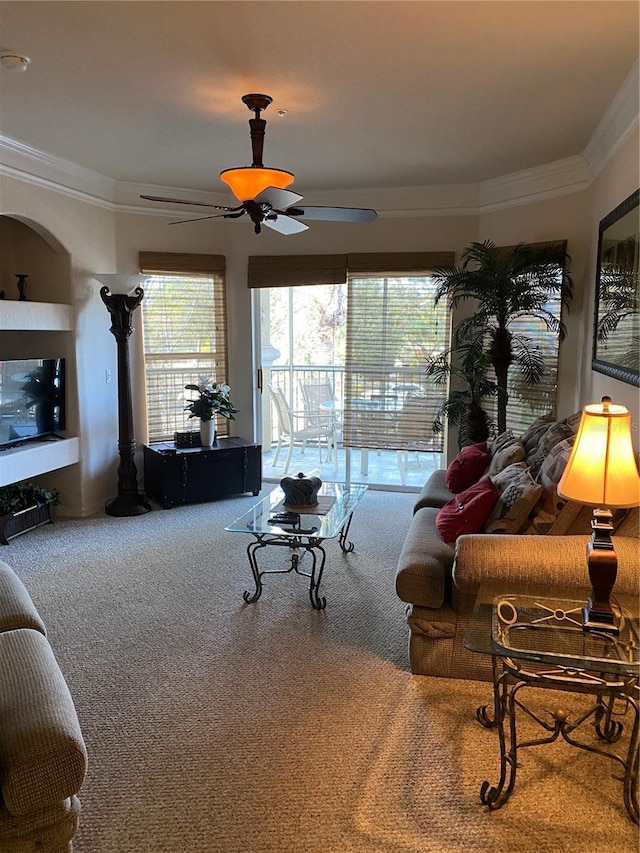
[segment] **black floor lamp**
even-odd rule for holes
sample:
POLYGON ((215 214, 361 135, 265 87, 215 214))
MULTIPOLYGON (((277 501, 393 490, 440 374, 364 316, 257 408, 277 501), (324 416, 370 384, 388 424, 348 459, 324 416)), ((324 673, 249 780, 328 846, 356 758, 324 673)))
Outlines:
POLYGON ((135 449, 128 340, 133 330, 132 315, 145 295, 140 285, 146 279, 140 275, 94 274, 95 278, 102 283, 100 295, 111 317, 111 331, 117 342, 118 392, 118 448, 120 459, 118 470, 118 495, 106 502, 105 510, 108 515, 121 517, 140 515, 150 511, 151 506, 146 497, 138 488, 137 471, 134 459, 135 449))

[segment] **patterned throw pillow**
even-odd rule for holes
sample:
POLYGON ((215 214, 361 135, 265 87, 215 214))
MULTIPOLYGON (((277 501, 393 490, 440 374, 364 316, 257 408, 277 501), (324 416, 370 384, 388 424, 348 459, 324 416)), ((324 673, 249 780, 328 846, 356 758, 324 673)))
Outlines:
POLYGON ((488 533, 503 533, 516 534, 529 525, 529 517, 543 492, 543 487, 539 484, 535 483, 525 462, 521 462, 509 466, 492 479, 499 492, 499 498, 488 519, 484 529, 488 533))
POLYGON ((576 434, 582 417, 582 412, 581 410, 564 419, 562 422, 569 426, 573 433, 576 434))
POLYGON ((510 440, 505 442, 498 449, 493 452, 487 473, 491 477, 508 467, 510 465, 521 461, 525 459, 525 454, 523 446, 519 438, 511 436, 510 440))
POLYGON ((520 437, 527 456, 533 452, 544 434, 554 422, 554 417, 552 413, 547 413, 537 419, 522 433, 520 437))
POLYGON ((575 439, 573 435, 552 447, 542 464, 536 480, 543 488, 543 492, 533 524, 539 529, 548 528, 565 506, 566 500, 557 495, 557 487, 570 457, 575 439))
POLYGON ((537 480, 543 487, 555 486, 559 483, 572 451, 575 440, 575 435, 561 441, 552 447, 542 463, 537 480))
POLYGON ((556 422, 543 435, 534 451, 526 457, 526 461, 536 474, 537 474, 550 451, 556 445, 568 438, 574 437, 575 433, 571 426, 565 422, 556 422))
POLYGON ((498 490, 489 477, 483 478, 443 506, 436 515, 436 525, 441 537, 446 544, 453 544, 459 535, 480 532, 498 499, 498 490))
POLYGON ((489 455, 486 441, 463 448, 447 469, 445 477, 447 488, 452 492, 457 494, 474 484, 482 477, 488 465, 489 455))
POLYGON ((505 446, 513 442, 515 436, 512 430, 508 429, 501 433, 492 440, 488 442, 488 449, 491 457, 505 446))

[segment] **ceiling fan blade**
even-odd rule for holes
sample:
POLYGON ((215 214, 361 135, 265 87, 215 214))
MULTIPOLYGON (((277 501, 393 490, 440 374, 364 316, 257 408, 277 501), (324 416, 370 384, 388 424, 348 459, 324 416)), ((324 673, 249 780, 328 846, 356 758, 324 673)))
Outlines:
POLYGON ((293 208, 289 208, 284 211, 287 215, 317 220, 353 222, 369 222, 374 221, 377 217, 377 212, 372 209, 349 208, 343 207, 311 206, 297 206, 293 208))
POLYGON ((286 235, 297 233, 308 229, 308 226, 301 222, 281 213, 273 219, 265 218, 261 224, 281 234, 286 235))
POLYGON ((273 187, 268 187, 257 195, 254 200, 258 204, 264 203, 268 204, 273 208, 281 209, 294 205, 304 197, 291 191, 273 187))
POLYGON ((225 213, 215 214, 207 216, 202 216, 190 219, 184 220, 174 221, 167 224, 171 225, 189 223, 198 221, 209 220, 215 218, 236 218, 244 213, 244 209, 241 213, 225 213))
POLYGON ((159 196, 144 195, 140 195, 140 198, 154 201, 201 206, 222 210, 231 211, 241 209, 238 207, 233 208, 231 207, 199 202, 177 199, 159 196))

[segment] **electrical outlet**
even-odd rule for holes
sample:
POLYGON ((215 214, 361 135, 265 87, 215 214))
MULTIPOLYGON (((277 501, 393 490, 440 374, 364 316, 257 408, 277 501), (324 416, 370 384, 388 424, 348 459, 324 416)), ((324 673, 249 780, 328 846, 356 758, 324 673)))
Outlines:
POLYGON ((111 384, 112 382, 112 371, 109 369, 105 369, 105 383, 107 384, 111 384))

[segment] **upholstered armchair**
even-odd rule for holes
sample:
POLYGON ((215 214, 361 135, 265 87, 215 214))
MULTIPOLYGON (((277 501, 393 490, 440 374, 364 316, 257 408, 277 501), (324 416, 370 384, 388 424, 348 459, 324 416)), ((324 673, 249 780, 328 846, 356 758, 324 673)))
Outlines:
POLYGON ((0 561, 0 849, 5 853, 25 853, 31 851, 42 853, 70 853, 80 811, 80 802, 77 796, 86 774, 87 754, 75 708, 68 687, 45 635, 44 625, 25 587, 8 565, 0 561))

